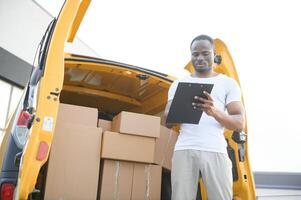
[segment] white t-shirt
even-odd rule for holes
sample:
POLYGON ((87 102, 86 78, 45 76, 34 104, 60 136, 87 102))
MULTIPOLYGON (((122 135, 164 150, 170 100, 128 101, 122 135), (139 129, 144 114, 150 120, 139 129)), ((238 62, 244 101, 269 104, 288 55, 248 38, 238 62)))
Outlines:
MULTIPOLYGON (((224 137, 224 127, 217 121, 212 117, 203 112, 202 116, 198 124, 181 124, 180 133, 177 142, 175 146, 175 151, 178 150, 190 149, 207 151, 214 152, 227 153, 226 149, 227 145, 226 141, 224 137)), ((191 77, 190 75, 183 78, 177 80, 173 82, 169 89, 168 96, 168 101, 172 100, 175 94, 176 89, 179 82, 200 83, 205 83, 214 84, 211 94, 210 94, 214 100, 214 104, 216 108, 222 111, 226 111, 226 105, 234 101, 241 101, 241 96, 240 87, 234 79, 222 74, 218 74, 216 77, 203 78, 191 77)))

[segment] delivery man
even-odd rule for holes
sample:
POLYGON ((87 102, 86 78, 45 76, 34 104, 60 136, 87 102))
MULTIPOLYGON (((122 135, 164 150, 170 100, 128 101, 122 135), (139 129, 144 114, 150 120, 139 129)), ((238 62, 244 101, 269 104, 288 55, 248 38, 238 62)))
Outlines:
MULTIPOLYGON (((190 46, 191 54, 191 61, 195 71, 193 74, 180 79, 173 82, 168 93, 168 101, 165 111, 165 118, 166 120, 172 100, 179 82, 214 84, 211 94, 204 92, 207 98, 203 98, 199 96, 195 96, 191 104, 193 108, 204 112, 198 124, 180 124, 180 133, 176 144, 172 162, 171 178, 172 184, 172 200, 195 200, 196 198, 198 183, 200 176, 202 177, 206 190, 207 195, 209 200, 232 200, 233 193, 232 188, 233 181, 232 176, 232 164, 227 154, 227 143, 224 137, 224 127, 231 130, 241 131, 244 126, 244 109, 241 100, 241 96, 240 87, 234 79, 219 73, 214 72, 212 68, 213 66, 215 54, 213 39, 206 35, 200 35, 193 39, 190 46)), ((170 128, 176 124, 165 124, 170 128)))

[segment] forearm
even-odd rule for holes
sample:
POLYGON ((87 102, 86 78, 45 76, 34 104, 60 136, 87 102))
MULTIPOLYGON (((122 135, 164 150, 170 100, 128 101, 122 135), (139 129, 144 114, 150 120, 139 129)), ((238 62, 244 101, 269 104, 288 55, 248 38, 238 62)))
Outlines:
POLYGON ((172 128, 172 127, 177 125, 178 124, 166 123, 167 116, 168 114, 168 112, 165 112, 162 118, 162 125, 167 127, 168 128, 172 128))
POLYGON ((230 130, 241 131, 243 130, 244 126, 244 117, 242 114, 230 115, 225 113, 218 110, 217 109, 214 113, 213 117, 222 125, 226 128, 230 130))

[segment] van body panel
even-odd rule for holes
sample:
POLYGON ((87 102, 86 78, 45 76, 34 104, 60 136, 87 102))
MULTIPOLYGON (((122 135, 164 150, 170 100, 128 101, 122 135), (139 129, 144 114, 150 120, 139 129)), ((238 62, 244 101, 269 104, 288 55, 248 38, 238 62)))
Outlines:
POLYGON ((73 42, 74 39, 82 21, 88 8, 90 4, 91 0, 82 0, 78 9, 75 17, 71 26, 71 28, 69 32, 67 41, 69 42, 73 42))
POLYGON ((70 28, 76 15, 81 2, 80 0, 66 0, 56 23, 49 47, 45 64, 43 77, 41 79, 39 85, 37 98, 36 117, 26 144, 23 151, 23 155, 21 159, 18 181, 15 193, 16 199, 27 199, 29 194, 34 191, 34 189, 39 172, 43 164, 47 161, 54 132, 59 102, 59 96, 62 89, 64 74, 64 48, 70 28), (49 148, 46 157, 42 160, 37 160, 37 155, 40 142, 46 142, 49 148))

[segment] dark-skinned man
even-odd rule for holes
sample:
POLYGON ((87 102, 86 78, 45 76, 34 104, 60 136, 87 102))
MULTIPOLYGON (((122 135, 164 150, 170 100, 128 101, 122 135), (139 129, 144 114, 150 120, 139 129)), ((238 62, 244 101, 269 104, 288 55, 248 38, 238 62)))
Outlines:
MULTIPOLYGON (((178 84, 180 82, 203 83, 214 84, 211 94, 205 93, 207 99, 196 96, 192 102, 192 107, 198 110, 202 110, 203 114, 198 124, 180 124, 180 133, 176 144, 172 162, 172 168, 171 172, 172 180, 172 200, 195 200, 197 192, 198 182, 201 175, 205 185, 208 200, 232 200, 233 195, 232 188, 232 164, 227 154, 226 148, 227 144, 224 135, 224 128, 232 130, 241 131, 244 126, 244 109, 241 102, 241 94, 239 86, 235 80, 222 74, 217 73, 212 70, 215 55, 213 39, 206 35, 201 35, 194 38, 190 46, 191 54, 191 61, 195 70, 195 73, 180 79, 173 82, 168 93, 168 102, 166 106, 164 117, 168 115, 169 109, 178 84)), ((170 128, 176 124, 166 124, 170 128)))

